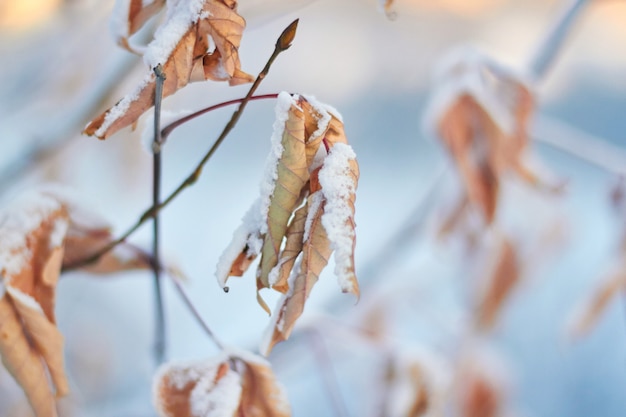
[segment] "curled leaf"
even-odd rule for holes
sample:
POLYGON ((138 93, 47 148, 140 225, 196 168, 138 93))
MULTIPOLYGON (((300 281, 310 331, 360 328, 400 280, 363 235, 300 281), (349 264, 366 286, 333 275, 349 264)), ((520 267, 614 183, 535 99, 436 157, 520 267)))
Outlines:
POLYGON ((177 2, 168 3, 168 18, 157 31, 153 41, 148 45, 143 59, 151 70, 134 92, 124 97, 114 106, 90 122, 84 130, 85 134, 104 139, 121 129, 134 123, 154 102, 156 79, 152 69, 161 64, 166 79, 163 88, 163 97, 169 96, 191 82, 204 80, 227 81, 232 85, 250 82, 254 79, 240 69, 238 50, 246 21, 236 13, 236 2, 224 0, 208 0, 200 1, 182 0, 177 2), (209 51, 209 36, 216 46, 209 51))
MULTIPOLYGON (((356 239, 354 215, 354 207, 359 171, 355 153, 348 144, 340 114, 335 109, 319 102, 312 97, 292 96, 284 92, 279 95, 271 151, 267 161, 265 178, 261 186, 261 195, 245 216, 242 224, 235 233, 232 242, 220 258, 217 269, 218 282, 224 287, 229 275, 240 276, 259 253, 261 258, 257 271, 257 289, 271 288, 283 293, 264 351, 269 352, 274 344, 288 337, 296 321, 301 314, 312 287, 327 264, 330 253, 335 252, 335 273, 342 291, 360 295, 355 272, 354 253, 356 239)), ((269 312, 265 302, 258 296, 258 300, 262 307, 269 312)))

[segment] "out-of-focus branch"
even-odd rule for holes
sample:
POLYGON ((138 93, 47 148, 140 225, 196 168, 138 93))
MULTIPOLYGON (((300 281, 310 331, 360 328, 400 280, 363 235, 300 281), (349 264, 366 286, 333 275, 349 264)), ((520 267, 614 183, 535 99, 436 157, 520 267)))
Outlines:
POLYGON ((570 32, 577 18, 591 0, 568 0, 559 17, 548 32, 546 37, 529 63, 529 75, 535 80, 541 80, 545 75, 556 58, 567 36, 570 32))
POLYGON ((538 116, 531 130, 531 134, 534 140, 571 155, 583 161, 603 169, 608 172, 618 175, 626 176, 626 150, 612 144, 604 139, 594 136, 566 123, 544 115, 538 116))

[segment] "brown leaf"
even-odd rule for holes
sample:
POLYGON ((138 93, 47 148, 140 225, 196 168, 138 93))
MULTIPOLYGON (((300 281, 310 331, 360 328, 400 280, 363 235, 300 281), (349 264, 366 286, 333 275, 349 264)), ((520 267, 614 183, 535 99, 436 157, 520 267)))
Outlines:
POLYGON ((432 105, 437 135, 453 158, 461 176, 470 202, 478 208, 487 224, 492 223, 496 211, 501 175, 508 171, 512 171, 531 184, 537 185, 541 182, 523 163, 523 155, 529 141, 528 134, 528 123, 534 109, 534 98, 526 84, 516 77, 486 58, 475 53, 471 53, 456 60, 446 68, 442 89, 445 93, 445 102, 441 103, 442 99, 436 97, 432 105))
POLYGON ((485 289, 480 297, 475 318, 477 327, 483 330, 490 329, 494 324, 505 303, 509 298, 512 291, 519 282, 520 268, 519 261, 514 247, 511 241, 506 238, 502 238, 492 258, 494 262, 491 271, 487 274, 486 285, 485 289))
MULTIPOLYGON (((261 252, 261 260, 257 272, 257 290, 270 287, 286 295, 275 321, 287 324, 282 334, 275 337, 271 345, 287 337, 303 309, 311 287, 326 264, 331 251, 335 251, 335 271, 342 291, 359 295, 354 262, 355 233, 354 206, 359 170, 355 154, 347 142, 342 121, 336 111, 310 97, 293 96, 281 92, 277 107, 277 119, 266 174, 266 179, 261 188, 261 195, 245 216, 242 224, 234 234, 232 242, 218 261, 217 274, 219 283, 224 286, 229 275, 241 275, 257 254, 261 252)), ((269 310, 257 291, 257 300, 265 310, 269 310)))
POLYGON ((56 327, 54 313, 55 291, 63 255, 62 238, 68 225, 68 217, 65 207, 49 197, 32 195, 24 197, 5 211, 0 231, 0 274, 4 288, 1 301, 0 330, 0 351, 4 364, 24 390, 29 401, 37 416, 56 416, 55 397, 65 395, 69 389, 63 367, 63 339, 56 327))
POLYGON ((324 209, 324 203, 322 199, 321 190, 308 197, 308 214, 307 223, 309 223, 308 234, 303 244, 302 252, 303 256, 297 274, 293 278, 293 283, 289 283, 289 292, 279 301, 280 306, 275 314, 274 324, 268 330, 272 335, 264 341, 261 351, 265 355, 269 355, 275 344, 288 339, 297 320, 303 312, 305 303, 322 270, 327 264, 331 254, 330 243, 321 221, 324 209))
POLYGON ((293 104, 289 110, 288 117, 285 122, 283 135, 281 140, 282 152, 276 166, 276 178, 270 200, 267 217, 267 232, 264 237, 263 245, 261 251, 261 259, 257 278, 260 287, 269 287, 269 273, 277 264, 283 239, 286 233, 289 220, 301 197, 301 192, 309 179, 309 174, 305 150, 304 112, 293 104))
POLYGON ((268 363, 261 358, 246 352, 230 352, 209 360, 186 363, 172 363, 163 365, 154 378, 155 406, 162 417, 215 417, 228 415, 254 417, 286 417, 291 415, 284 391, 277 381, 268 363))
POLYGON ((151 69, 141 85, 132 93, 125 97, 113 107, 90 122, 82 133, 104 139, 121 129, 132 124, 147 110, 153 106, 155 91, 156 79, 152 69, 161 63, 166 78, 163 88, 163 96, 167 97, 191 82, 204 80, 227 81, 232 85, 251 82, 253 77, 241 71, 238 50, 246 21, 236 13, 236 2, 221 0, 205 0, 200 9, 191 13, 188 7, 175 7, 165 23, 158 30, 153 41, 148 47, 144 59, 151 69), (180 33, 181 20, 189 25, 186 32, 180 33), (215 44, 214 50, 209 50, 209 36, 215 44), (174 35, 180 36, 174 39, 174 35))
MULTIPOLYGON (((56 288, 62 265, 78 255, 91 250, 90 244, 107 242, 110 237, 100 220, 87 211, 60 189, 48 187, 22 196, 0 213, 0 272, 2 293, 0 300, 0 354, 5 365, 23 389, 37 417, 56 416, 55 396, 63 396, 69 391, 63 364, 63 338, 56 326, 54 313, 56 288), (79 238, 76 231, 81 231, 88 239, 79 238), (66 251, 66 237, 71 235, 66 251), (93 224, 91 231, 85 224, 93 224)), ((101 272, 139 267, 144 258, 129 256, 120 259, 111 254, 104 263, 99 263, 93 267, 101 272)))
POLYGON ((458 367, 455 379, 460 416, 465 417, 498 417, 502 415, 506 405, 506 394, 508 387, 508 382, 505 370, 497 357, 489 356, 483 352, 471 351, 464 354, 458 367))
POLYGON ((288 279, 298 256, 302 252, 303 246, 303 238, 306 220, 308 215, 308 204, 304 204, 303 206, 296 210, 287 230, 286 235, 286 241, 285 246, 281 253, 279 262, 278 263, 279 267, 277 272, 279 276, 273 282, 272 288, 285 294, 289 288, 288 279))
POLYGON ((579 338, 587 334, 597 324, 609 305, 622 291, 626 290, 626 274, 623 262, 618 268, 607 277, 600 281, 586 300, 580 305, 572 316, 569 326, 569 331, 572 337, 579 338))

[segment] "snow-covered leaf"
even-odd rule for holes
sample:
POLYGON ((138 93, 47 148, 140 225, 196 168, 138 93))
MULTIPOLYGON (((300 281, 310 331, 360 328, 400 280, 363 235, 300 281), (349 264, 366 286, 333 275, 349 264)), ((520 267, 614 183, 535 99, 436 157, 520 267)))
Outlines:
MULTIPOLYGON (((261 184, 261 195, 245 216, 242 224, 235 233, 232 241, 218 262, 217 273, 218 282, 224 287, 229 276, 241 276, 257 255, 262 254, 257 273, 257 289, 270 287, 284 294, 280 302, 264 351, 268 352, 274 344, 287 338, 303 309, 311 289, 325 266, 331 253, 335 252, 335 270, 341 290, 359 296, 359 290, 355 272, 354 253, 356 238, 354 217, 356 192, 359 170, 355 153, 348 144, 341 117, 335 109, 319 102, 314 98, 283 93, 279 94, 271 151, 266 164, 265 177, 261 184)), ((268 313, 269 309, 257 293, 257 300, 268 313)))
POLYGON ((136 90, 123 98, 114 106, 91 121, 84 130, 85 134, 104 139, 121 129, 132 124, 147 110, 153 106, 155 93, 156 79, 152 69, 161 64, 166 78, 163 88, 163 97, 169 96, 192 81, 212 80, 217 81, 228 81, 231 86, 252 81, 253 77, 241 70, 238 50, 246 22, 236 11, 237 1, 221 0, 182 0, 168 3, 167 18, 155 33, 154 39, 148 46, 144 55, 144 61, 150 70, 136 90), (210 50, 209 37, 216 46, 210 50))
MULTIPOLYGON (((89 245, 94 240, 99 244, 108 243, 111 234, 104 234, 105 227, 99 217, 85 209, 64 190, 57 187, 47 187, 23 195, 0 212, 0 287, 2 291, 0 299, 0 354, 6 367, 23 389, 37 417, 57 416, 55 398, 67 394, 68 388, 63 362, 63 338, 56 326, 54 313, 57 283, 63 265, 79 254, 92 249, 89 245), (78 231, 93 240, 79 236, 78 231)), ((111 254, 92 267, 99 272, 112 272, 122 269, 147 268, 146 259, 132 255, 120 258, 115 254, 111 254)))
POLYGON ((237 416, 256 417, 290 417, 290 409, 282 386, 277 382, 269 364, 265 360, 250 353, 239 351, 223 352, 216 357, 207 360, 181 363, 173 362, 161 366, 154 377, 154 405, 161 417, 233 417, 237 416))
POLYGON ((529 141, 528 134, 529 120, 534 110, 535 102, 533 94, 528 85, 522 78, 473 50, 464 50, 449 57, 442 66, 439 76, 438 87, 431 101, 427 119, 427 127, 444 145, 453 158, 462 179, 470 202, 480 210, 486 223, 490 224, 494 220, 499 192, 500 176, 507 171, 513 171, 532 184, 538 184, 540 179, 524 165, 523 156, 529 141))

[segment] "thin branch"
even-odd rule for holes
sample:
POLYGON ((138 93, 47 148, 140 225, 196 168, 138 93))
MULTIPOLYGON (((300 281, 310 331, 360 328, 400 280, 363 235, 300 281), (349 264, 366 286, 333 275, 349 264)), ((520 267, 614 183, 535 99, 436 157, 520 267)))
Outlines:
POLYGON ((309 329, 308 332, 311 342, 311 348, 319 365, 319 369, 322 375, 325 387, 328 395, 331 400, 336 416, 341 417, 347 417, 350 415, 344 400, 341 394, 340 388, 335 370, 333 366, 332 361, 324 340, 320 332, 315 329, 309 329))
MULTIPOLYGON (((246 99, 244 98, 239 98, 219 103, 194 112, 171 123, 161 130, 161 143, 164 143, 173 131, 180 126, 199 116, 230 105, 241 103, 246 99)), ((268 94, 251 96, 248 101, 253 101, 267 99, 274 99, 278 97, 278 94, 268 94)))
POLYGON ((224 349, 224 345, 215 335, 206 322, 200 314, 198 310, 195 306, 186 292, 184 288, 179 281, 174 277, 168 274, 170 278, 178 292, 185 304, 200 326, 219 349, 222 350, 224 349))
MULTIPOLYGON (((161 270, 160 253, 160 232, 158 212, 153 219, 153 244, 152 251, 153 261, 152 265, 154 280, 154 290, 156 314, 155 327, 155 356, 157 363, 163 363, 165 356, 165 338, 166 330, 164 309, 160 275, 161 270)), ((153 69, 156 76, 154 108, 154 125, 153 150, 153 198, 152 202, 153 206, 158 206, 160 202, 160 192, 162 172, 160 119, 163 87, 166 76, 160 64, 153 69)))
POLYGON ((549 146, 571 155, 585 162, 598 167, 610 173, 618 175, 626 176, 626 151, 622 148, 614 145, 604 139, 589 134, 566 123, 547 116, 539 116, 535 122, 531 132, 533 139, 538 142, 549 146))
POLYGON ((200 176, 204 166, 212 156, 220 145, 236 125, 247 105, 258 88, 261 82, 267 75, 273 63, 278 56, 290 47, 296 31, 298 21, 296 18, 282 33, 276 42, 275 49, 262 70, 258 75, 248 92, 213 145, 204 156, 192 172, 164 201, 147 209, 139 218, 136 223, 118 238, 107 245, 92 255, 69 266, 65 270, 74 269, 94 262, 117 245, 124 241, 149 219, 153 217, 157 214, 172 201, 183 191, 188 187, 194 184, 200 176))
POLYGON ((562 11, 560 17, 556 20, 554 25, 550 30, 529 64, 530 74, 535 80, 539 80, 543 78, 558 54, 563 44, 565 39, 571 30, 576 19, 584 8, 591 1, 587 0, 568 0, 568 2, 562 11))

